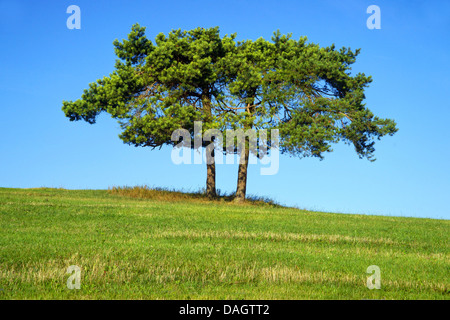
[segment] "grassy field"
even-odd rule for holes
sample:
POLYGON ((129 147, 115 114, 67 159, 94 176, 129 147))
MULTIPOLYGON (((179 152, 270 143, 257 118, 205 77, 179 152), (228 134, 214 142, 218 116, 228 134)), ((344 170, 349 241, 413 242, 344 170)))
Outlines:
POLYGON ((133 198, 122 193, 103 190, 26 189, 0 189, 0 299, 450 299, 449 220, 353 215, 313 212, 258 203, 237 205, 226 201, 208 201, 187 195, 167 197, 167 193, 157 191, 133 198), (381 268, 381 290, 368 290, 366 268, 375 264, 381 268), (66 285, 69 276, 66 271, 71 264, 81 267, 81 290, 69 290, 66 285))

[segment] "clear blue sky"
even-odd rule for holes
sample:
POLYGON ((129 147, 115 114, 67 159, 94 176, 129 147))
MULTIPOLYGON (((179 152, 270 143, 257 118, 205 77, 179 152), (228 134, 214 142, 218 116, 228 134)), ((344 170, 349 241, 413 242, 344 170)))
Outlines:
MULTIPOLYGON (((126 1, 96 0, 46 1, 0 0, 0 95, 0 123, 1 131, 0 186, 24 188, 45 186, 52 187, 101 189, 116 185, 144 185, 190 189, 194 190, 204 186, 206 172, 205 165, 174 165, 170 159, 170 148, 155 150, 126 146, 118 137, 119 125, 105 113, 95 125, 79 122, 70 122, 61 111, 62 100, 76 100, 89 83, 112 72, 115 59, 112 42, 125 37, 135 22, 147 27, 147 35, 151 40, 159 33, 179 28, 184 29, 219 26, 222 34, 238 32, 238 39, 269 38, 277 28, 283 33, 292 33, 295 38, 306 35, 310 41, 325 46, 332 44, 363 49, 352 70, 372 75, 374 80, 366 94, 366 104, 376 115, 396 119, 400 131, 393 137, 387 137, 376 143, 376 163, 359 159, 350 145, 336 145, 335 152, 327 154, 325 160, 281 157, 279 174, 271 176, 259 176, 259 167, 250 165, 248 188, 250 194, 269 196, 282 203, 308 209, 338 212, 439 218, 450 219, 450 152, 449 148, 450 128, 450 76, 450 1, 336 1, 332 0, 304 1, 126 1), (66 28, 67 8, 71 3, 81 7, 81 30, 70 30, 66 28), (373 3, 381 8, 381 30, 368 30, 366 8, 373 3)), ((228 192, 234 190, 237 177, 237 166, 220 165, 217 174, 218 188, 228 192)))

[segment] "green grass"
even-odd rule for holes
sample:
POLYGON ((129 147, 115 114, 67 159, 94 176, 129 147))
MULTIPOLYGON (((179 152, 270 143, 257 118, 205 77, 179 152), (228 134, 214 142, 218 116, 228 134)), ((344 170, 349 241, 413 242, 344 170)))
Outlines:
POLYGON ((175 197, 168 201, 163 197, 133 198, 111 190, 15 189, 0 188, 0 299, 450 299, 449 277, 450 273, 449 244, 450 221, 445 220, 338 214, 307 211, 270 205, 246 204, 240 205, 225 201, 210 201, 175 197), (369 290, 366 286, 366 268, 375 264, 381 268, 381 290, 369 290), (82 269, 80 290, 70 290, 65 286, 69 275, 65 272, 70 265, 78 265, 82 269))

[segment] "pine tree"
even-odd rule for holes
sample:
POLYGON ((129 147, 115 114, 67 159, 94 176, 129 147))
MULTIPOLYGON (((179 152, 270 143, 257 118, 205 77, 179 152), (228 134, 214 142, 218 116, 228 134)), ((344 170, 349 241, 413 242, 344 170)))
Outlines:
MULTIPOLYGON (((114 72, 109 76, 90 84, 78 101, 63 101, 63 111, 70 120, 83 120, 94 124, 97 116, 102 112, 106 112, 119 121, 123 130, 119 137, 127 144, 154 148, 177 143, 171 140, 171 133, 177 129, 186 129, 194 135, 194 121, 203 121, 203 130, 217 127, 214 105, 220 102, 222 91, 227 83, 225 59, 229 50, 233 51, 235 47, 234 39, 235 35, 220 37, 218 27, 209 29, 199 28, 188 31, 174 30, 167 36, 158 33, 154 45, 145 35, 145 28, 136 24, 132 28, 127 40, 113 42, 117 58, 114 72)), ((216 196, 215 161, 209 161, 207 168, 206 194, 211 197, 216 196)), ((214 160, 214 153, 206 156, 214 160)))
MULTIPOLYGON (((280 134, 279 147, 282 153, 303 157, 313 156, 322 159, 325 152, 332 152, 331 145, 340 141, 353 144, 359 157, 374 161, 374 140, 386 135, 393 135, 397 130, 395 122, 390 119, 379 119, 364 104, 364 90, 373 79, 362 73, 351 76, 351 67, 360 51, 347 48, 336 50, 334 45, 323 48, 316 44, 307 43, 307 37, 301 37, 298 41, 291 39, 291 35, 281 35, 279 31, 273 34, 272 43, 263 39, 242 41, 238 45, 234 60, 236 73, 230 78, 229 84, 230 100, 234 101, 231 109, 237 116, 233 120, 244 130, 251 128, 258 130, 265 129, 269 132, 273 129, 278 129, 280 134)), ((249 137, 245 139, 246 148, 241 154, 235 200, 240 201, 245 199, 249 156, 249 137)))

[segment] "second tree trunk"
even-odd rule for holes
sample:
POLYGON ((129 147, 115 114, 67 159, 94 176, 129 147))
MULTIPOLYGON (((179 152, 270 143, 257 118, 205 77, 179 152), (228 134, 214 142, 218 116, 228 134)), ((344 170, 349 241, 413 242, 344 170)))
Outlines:
POLYGON ((249 147, 247 139, 247 137, 244 145, 246 149, 241 152, 238 173, 237 186, 235 198, 235 201, 244 201, 245 199, 246 194, 247 176, 248 167, 249 155, 249 147))
POLYGON ((216 172, 214 154, 214 150, 213 150, 210 155, 206 154, 207 160, 207 169, 206 190, 206 195, 209 197, 215 197, 216 195, 216 172), (212 156, 212 162, 208 164, 208 157, 210 160, 212 156))

